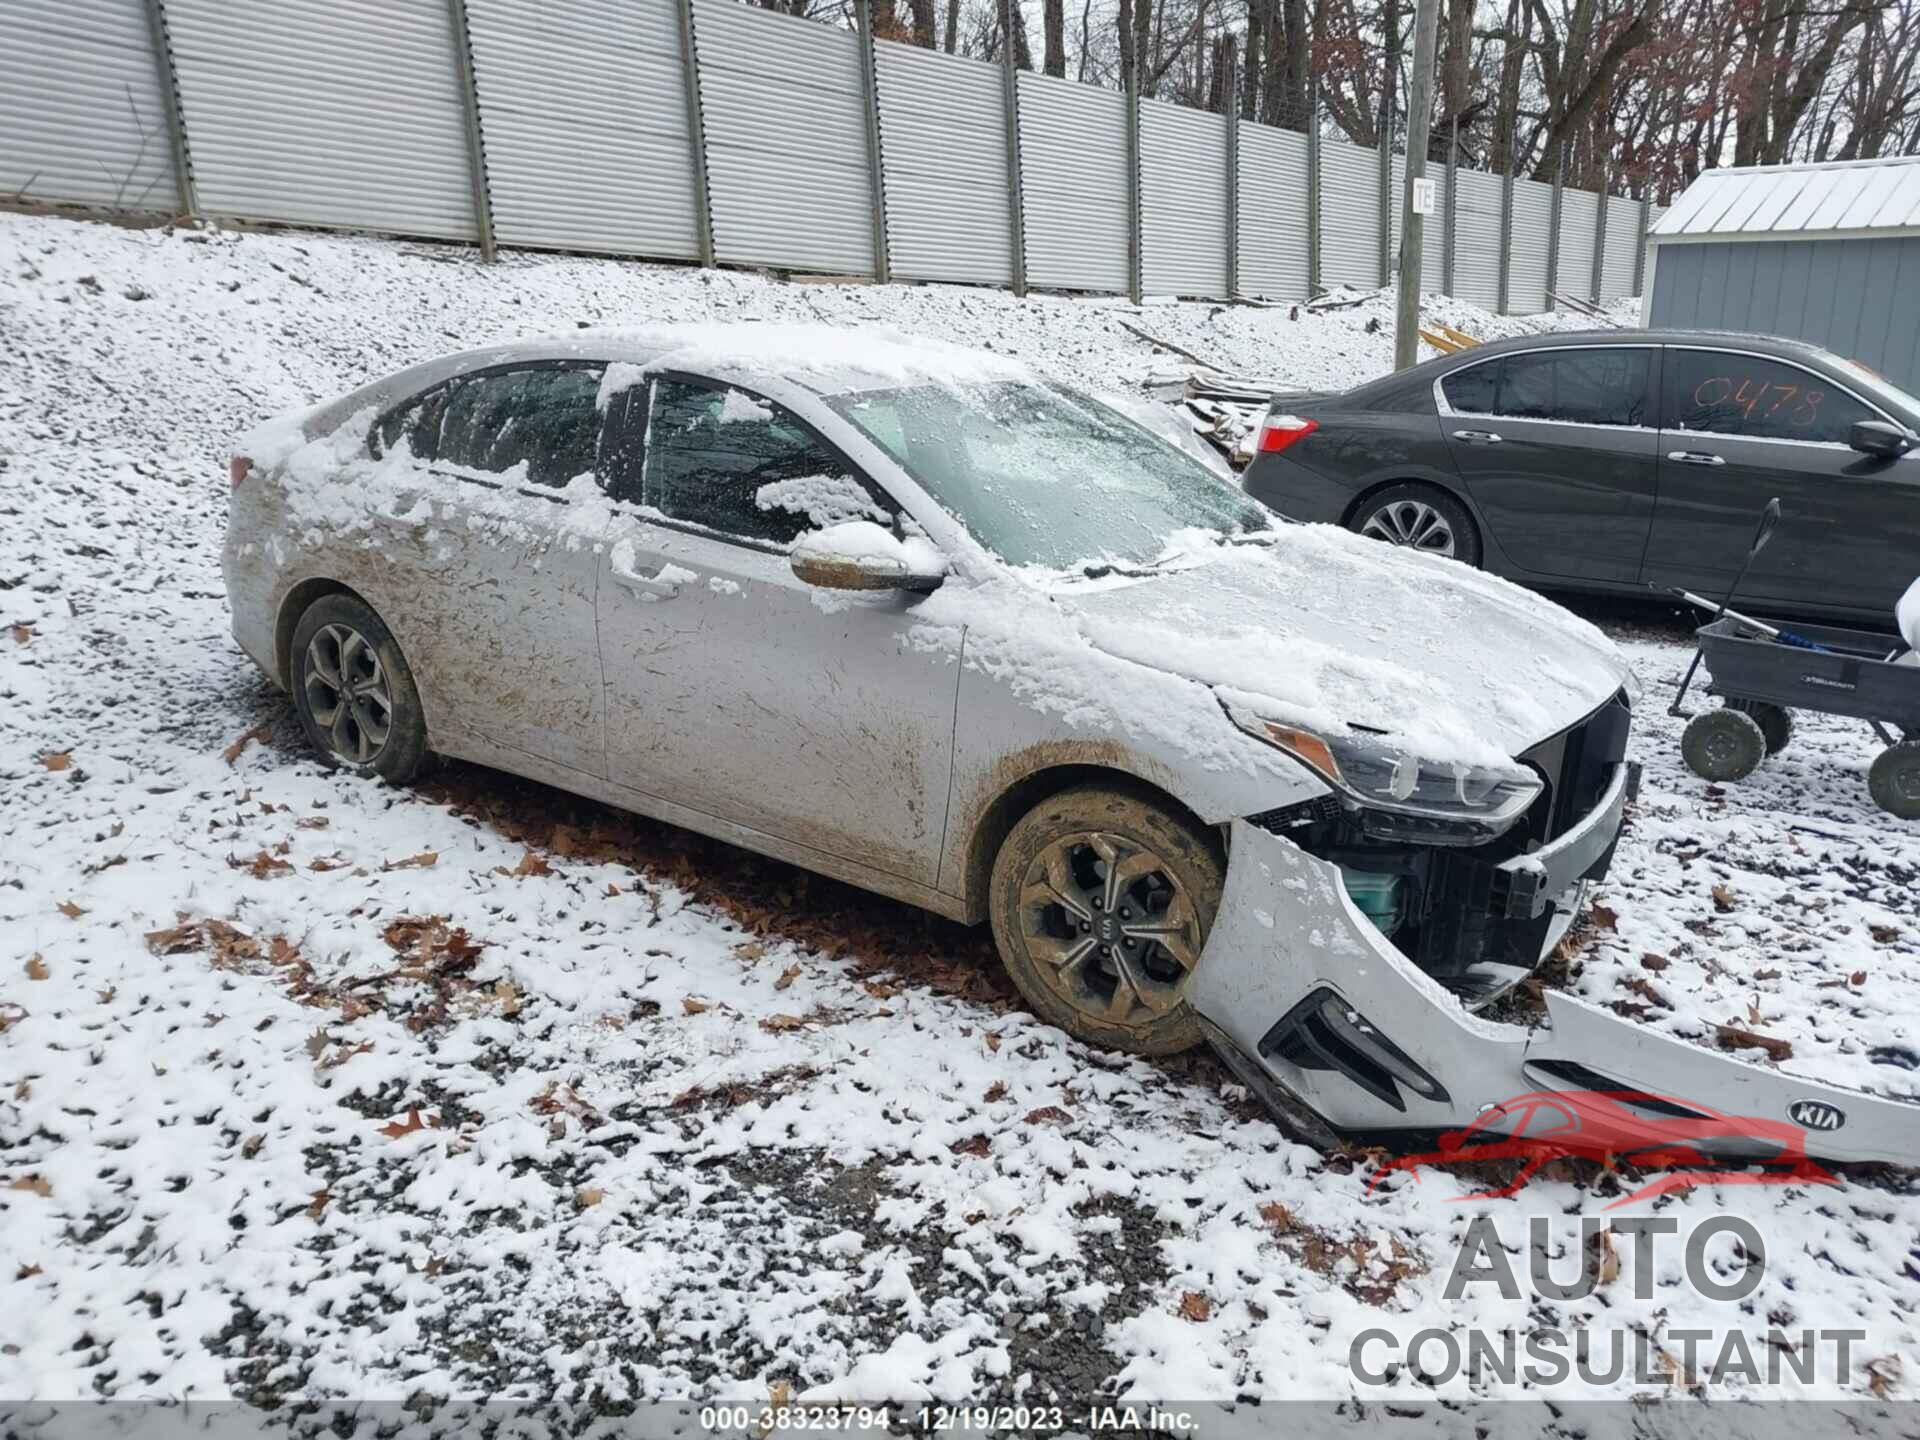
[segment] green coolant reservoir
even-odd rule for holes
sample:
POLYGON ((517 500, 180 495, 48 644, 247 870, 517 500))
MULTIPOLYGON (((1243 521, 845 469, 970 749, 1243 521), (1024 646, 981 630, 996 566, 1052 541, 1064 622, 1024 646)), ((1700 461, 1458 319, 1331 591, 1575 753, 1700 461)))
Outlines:
POLYGON ((1391 936, 1402 922, 1406 877, 1398 874, 1387 874, 1343 868, 1341 873, 1346 890, 1356 905, 1383 934, 1391 936))

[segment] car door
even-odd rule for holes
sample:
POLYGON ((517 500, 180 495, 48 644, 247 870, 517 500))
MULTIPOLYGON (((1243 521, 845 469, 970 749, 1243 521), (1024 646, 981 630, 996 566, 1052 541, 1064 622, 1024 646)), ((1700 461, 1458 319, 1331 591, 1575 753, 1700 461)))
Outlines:
POLYGON ((1660 436, 1660 493, 1647 560, 1648 582, 1691 589, 1718 600, 1744 563, 1762 508, 1771 497, 1782 500, 1781 521, 1734 599, 1785 607, 1858 611, 1886 621, 1898 596, 1920 570, 1920 460, 1876 458, 1854 450, 1846 442, 1855 421, 1889 418, 1832 377, 1787 360, 1717 347, 1670 346, 1666 354, 1665 427, 1660 436))
POLYGON ((857 517, 895 523, 899 506, 794 414, 754 394, 689 378, 664 376, 626 392, 617 408, 622 472, 614 487, 615 515, 600 583, 600 646, 606 691, 608 774, 617 784, 719 820, 927 886, 935 883, 948 799, 958 666, 913 642, 915 594, 824 591, 797 580, 788 565, 792 541, 806 530, 857 517))
POLYGON ((434 478, 432 512, 402 495, 392 517, 433 571, 412 594, 413 626, 430 637, 415 665, 424 670, 436 738, 449 737, 449 748, 508 765, 521 754, 597 776, 604 768, 603 715, 595 606, 604 497, 595 476, 601 424, 596 402, 603 367, 570 361, 499 367, 456 379, 423 396, 381 428, 389 443, 403 435, 434 478))
POLYGON ((1657 479, 1657 436, 1651 422, 1658 349, 1644 345, 1605 345, 1516 352, 1453 371, 1436 382, 1438 409, 1451 456, 1490 533, 1514 566, 1541 578, 1625 582, 1637 580, 1652 520, 1657 479))

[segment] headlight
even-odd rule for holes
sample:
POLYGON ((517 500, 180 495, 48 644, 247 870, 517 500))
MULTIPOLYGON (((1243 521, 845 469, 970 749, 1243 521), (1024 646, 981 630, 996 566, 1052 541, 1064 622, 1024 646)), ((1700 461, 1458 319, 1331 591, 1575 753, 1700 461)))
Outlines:
POLYGON ((1360 810, 1363 828, 1377 837, 1438 843, 1470 844, 1495 837, 1514 825, 1543 791, 1543 780, 1534 772, 1520 765, 1491 766, 1436 762, 1408 754, 1370 734, 1312 731, 1225 705, 1228 715, 1238 727, 1299 759, 1360 810))

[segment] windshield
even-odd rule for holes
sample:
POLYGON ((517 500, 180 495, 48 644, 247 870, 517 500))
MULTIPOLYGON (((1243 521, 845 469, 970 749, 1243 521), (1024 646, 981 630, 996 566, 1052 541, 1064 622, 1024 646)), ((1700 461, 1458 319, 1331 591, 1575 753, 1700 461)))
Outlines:
POLYGON ((1842 377, 1870 398, 1891 409, 1909 425, 1920 420, 1920 401, 1859 361, 1844 357, 1832 356, 1831 361, 1842 377))
POLYGON ((1182 530, 1228 535, 1268 529, 1273 517, 1202 464, 1116 412, 1069 392, 1033 384, 1006 382, 960 387, 931 385, 829 396, 827 403, 884 449, 983 545, 1011 565, 1064 569, 1103 564, 1145 564, 1163 556, 1182 530))

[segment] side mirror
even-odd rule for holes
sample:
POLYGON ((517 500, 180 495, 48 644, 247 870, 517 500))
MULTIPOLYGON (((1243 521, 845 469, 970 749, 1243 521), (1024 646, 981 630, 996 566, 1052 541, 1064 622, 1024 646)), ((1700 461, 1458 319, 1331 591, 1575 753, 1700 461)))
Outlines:
POLYGON ((1761 552, 1770 540, 1781 517, 1781 502, 1777 496, 1767 502, 1751 543, 1749 554, 1749 562, 1761 552))
POLYGON ((928 593, 939 588, 946 575, 945 561, 925 539, 902 539, 873 521, 848 521, 800 536, 790 555, 792 574, 805 583, 825 589, 868 592, 894 590, 928 593))
POLYGON ((1879 458, 1897 458, 1913 448, 1916 437, 1900 427, 1881 420, 1856 421, 1850 428, 1848 445, 1856 451, 1879 458))

